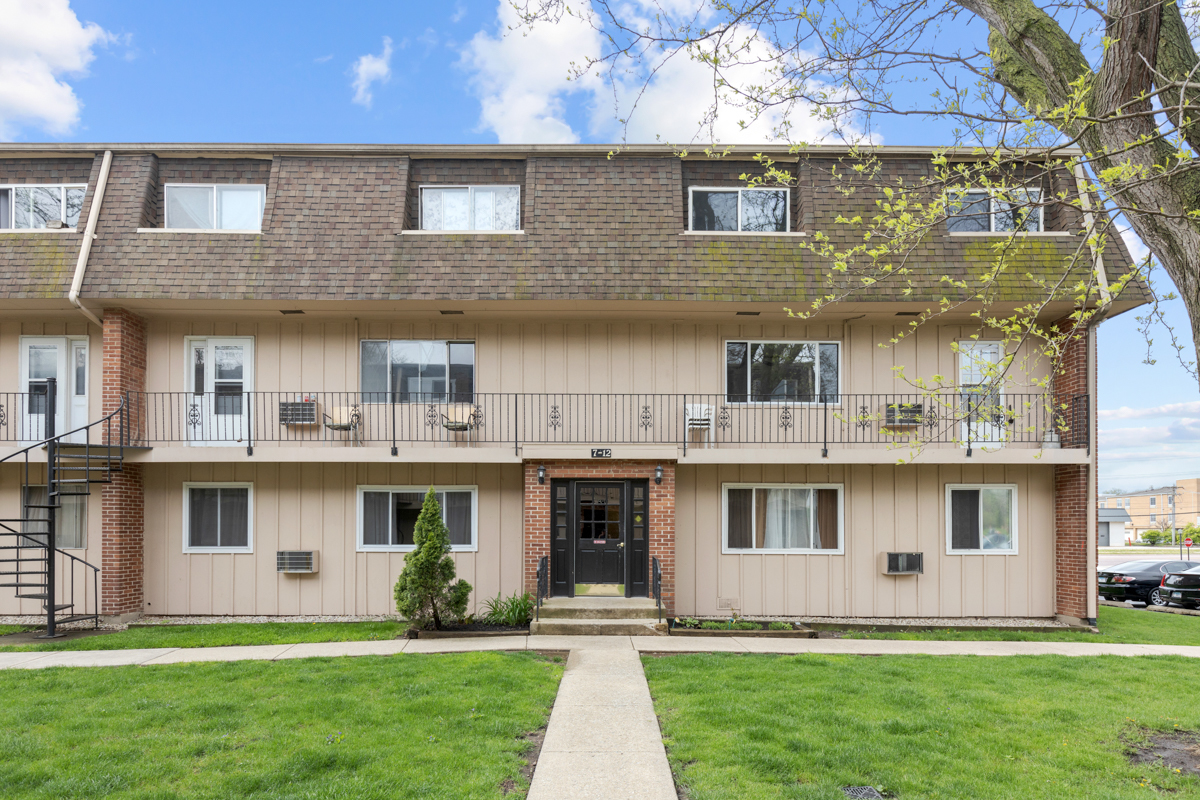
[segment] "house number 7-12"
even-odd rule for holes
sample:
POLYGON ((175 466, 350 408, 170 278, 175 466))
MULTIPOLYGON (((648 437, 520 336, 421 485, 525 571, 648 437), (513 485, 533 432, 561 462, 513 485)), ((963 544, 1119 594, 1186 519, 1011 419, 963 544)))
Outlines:
POLYGON ((612 453, 611 449, 605 448, 591 448, 591 458, 612 458, 612 453))

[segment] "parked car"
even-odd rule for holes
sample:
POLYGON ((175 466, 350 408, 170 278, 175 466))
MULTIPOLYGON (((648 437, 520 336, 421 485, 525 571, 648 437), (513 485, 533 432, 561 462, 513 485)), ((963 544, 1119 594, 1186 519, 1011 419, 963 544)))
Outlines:
POLYGON ((1167 574, 1184 572, 1200 565, 1200 562, 1176 560, 1138 560, 1100 569, 1098 573, 1099 594, 1105 599, 1118 602, 1129 601, 1138 601, 1159 606, 1168 605, 1168 600, 1161 583, 1167 574))
POLYGON ((1173 605, 1181 605, 1188 608, 1195 608, 1200 607, 1200 567, 1196 567, 1180 572, 1172 572, 1164 576, 1159 592, 1166 597, 1167 602, 1173 605))

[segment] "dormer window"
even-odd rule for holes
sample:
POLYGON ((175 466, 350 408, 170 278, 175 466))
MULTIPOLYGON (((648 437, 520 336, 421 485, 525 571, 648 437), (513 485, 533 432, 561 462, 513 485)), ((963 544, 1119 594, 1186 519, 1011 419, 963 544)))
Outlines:
POLYGON ((745 189, 727 188, 708 188, 692 187, 689 196, 689 218, 691 231, 721 232, 783 233, 790 231, 789 198, 790 191, 786 189, 749 188, 745 189))
POLYGON ((1004 190, 968 190, 956 192, 947 201, 947 227, 950 233, 987 233, 1042 232, 1044 228, 1044 218, 1041 189, 1010 189, 1004 190))
POLYGON ((420 226, 423 231, 520 231, 520 186, 487 185, 483 186, 455 186, 421 187, 420 194, 421 211, 420 226))
POLYGON ((76 227, 87 185, 0 185, 0 229, 43 229, 53 227, 76 227))
POLYGON ((265 200, 265 184, 166 184, 165 189, 165 228, 184 230, 221 230, 260 231, 265 200))

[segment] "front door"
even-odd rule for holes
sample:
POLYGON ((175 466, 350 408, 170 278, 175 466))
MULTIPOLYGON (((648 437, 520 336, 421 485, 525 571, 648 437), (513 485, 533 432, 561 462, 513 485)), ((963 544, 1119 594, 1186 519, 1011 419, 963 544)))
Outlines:
POLYGON ((1002 355, 1000 342, 990 341, 959 342, 959 369, 961 428, 962 445, 966 447, 980 447, 997 448, 1004 446, 1006 435, 1006 415, 1001 381, 998 372, 1002 355))
POLYGON ((576 542, 576 594, 601 594, 624 595, 624 563, 623 552, 626 545, 624 531, 624 499, 625 487, 623 483, 581 483, 577 485, 575 538, 576 542))
POLYGON ((188 381, 191 394, 187 420, 190 441, 207 445, 233 445, 244 444, 249 435, 250 425, 253 362, 252 339, 244 338, 188 339, 189 361, 188 381))
POLYGON ((550 570, 551 593, 556 596, 597 595, 644 597, 648 594, 649 483, 645 480, 603 481, 552 480, 551 485, 552 506, 550 570))

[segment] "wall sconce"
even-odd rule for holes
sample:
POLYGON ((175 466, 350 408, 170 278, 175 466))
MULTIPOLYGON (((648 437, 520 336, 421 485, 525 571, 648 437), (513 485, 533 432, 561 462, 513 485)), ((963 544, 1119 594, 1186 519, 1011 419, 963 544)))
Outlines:
POLYGON ((538 466, 537 473, 538 484, 541 485, 545 483, 546 470, 543 464, 538 466))
POLYGON ((662 484, 663 474, 663 468, 661 465, 657 465, 655 472, 655 484, 662 484))

